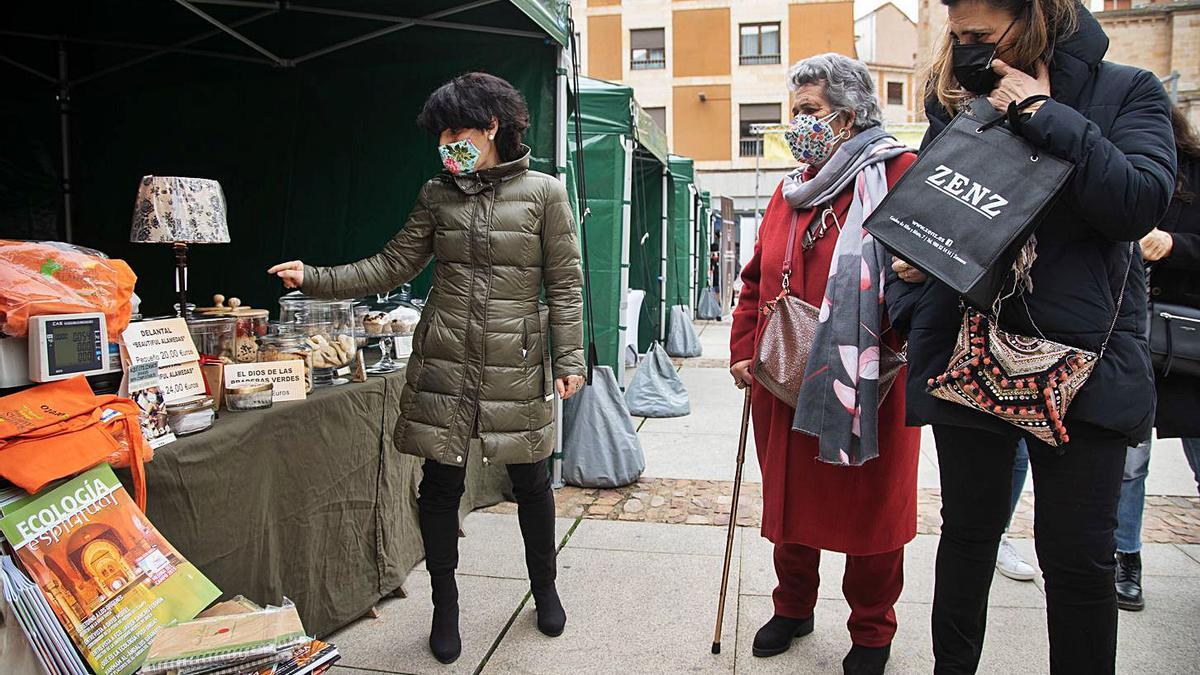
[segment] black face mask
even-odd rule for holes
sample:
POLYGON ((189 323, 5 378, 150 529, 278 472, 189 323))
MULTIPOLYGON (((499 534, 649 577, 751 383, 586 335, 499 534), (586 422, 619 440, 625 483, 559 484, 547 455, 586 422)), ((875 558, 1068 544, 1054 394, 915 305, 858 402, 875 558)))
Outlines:
POLYGON ((991 67, 999 46, 1018 19, 1014 18, 996 43, 954 44, 952 48, 952 65, 955 78, 964 89, 976 95, 988 95, 994 88, 999 78, 991 67))

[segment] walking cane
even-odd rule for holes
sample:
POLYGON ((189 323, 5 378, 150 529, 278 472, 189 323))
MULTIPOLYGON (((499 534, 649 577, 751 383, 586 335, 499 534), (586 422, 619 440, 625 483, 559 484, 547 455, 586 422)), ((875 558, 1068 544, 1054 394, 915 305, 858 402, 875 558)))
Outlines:
POLYGON ((751 408, 751 387, 746 385, 743 411, 730 516, 724 558, 724 562, 712 649, 712 654, 719 654, 721 649, 721 637, 728 582, 741 486, 751 408))

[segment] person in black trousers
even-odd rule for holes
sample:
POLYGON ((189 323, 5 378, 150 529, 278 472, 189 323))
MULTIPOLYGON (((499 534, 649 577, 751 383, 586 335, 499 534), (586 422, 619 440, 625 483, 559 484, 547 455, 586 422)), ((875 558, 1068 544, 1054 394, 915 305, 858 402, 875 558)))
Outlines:
POLYGON ((1005 301, 997 322, 1005 330, 1098 352, 1115 320, 1115 328, 1102 356, 1064 418, 1071 442, 1055 448, 993 416, 931 396, 925 383, 946 370, 962 321, 961 300, 948 286, 925 277, 905 261, 895 261, 886 299, 896 329, 908 332, 907 422, 933 425, 941 475, 943 527, 937 556, 932 628, 935 673, 974 673, 984 645, 988 597, 999 542, 1009 515, 1014 452, 1021 436, 1027 441, 1035 488, 1035 543, 1045 580, 1051 673, 1114 673, 1117 641, 1117 608, 1114 587, 1114 529, 1126 447, 1149 437, 1155 403, 1154 381, 1143 327, 1147 318, 1146 279, 1135 243, 1164 215, 1176 180, 1168 96, 1154 73, 1102 61, 1109 42, 1098 22, 1075 0, 942 0, 948 7, 948 33, 932 66, 925 111, 930 121, 925 147, 975 95, 985 96, 998 111, 1037 94, 1052 97, 1035 105, 1019 133, 1038 152, 1072 162, 1075 170, 1036 231, 1031 289, 1005 301))
MULTIPOLYGON (((1149 266, 1151 301, 1200 308, 1200 152, 1200 137, 1177 106, 1171 111, 1179 166, 1176 189, 1167 214, 1141 242, 1142 253, 1149 266)), ((1116 592, 1120 609, 1140 612, 1145 606, 1142 584, 1141 536, 1146 483, 1152 443, 1148 440, 1128 450, 1118 512, 1116 592)), ((1157 399, 1156 426, 1158 439, 1179 438, 1200 492, 1200 378, 1174 371, 1156 374, 1157 399)))

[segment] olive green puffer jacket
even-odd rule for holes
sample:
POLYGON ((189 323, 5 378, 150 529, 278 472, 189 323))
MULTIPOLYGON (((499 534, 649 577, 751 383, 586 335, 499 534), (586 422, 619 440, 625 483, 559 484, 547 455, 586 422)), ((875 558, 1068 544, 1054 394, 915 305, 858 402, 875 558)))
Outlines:
POLYGON ((463 467, 469 451, 481 450, 486 463, 532 463, 548 457, 554 448, 553 378, 585 373, 582 345, 582 276, 575 224, 564 187, 557 179, 528 169, 528 149, 523 157, 474 174, 453 176, 442 172, 424 185, 404 228, 376 255, 341 267, 304 267, 303 293, 319 297, 351 298, 393 289, 417 275, 433 257, 436 261, 431 292, 414 336, 414 350, 409 362, 395 442, 403 452, 463 467), (538 302, 544 288, 546 303, 538 302))

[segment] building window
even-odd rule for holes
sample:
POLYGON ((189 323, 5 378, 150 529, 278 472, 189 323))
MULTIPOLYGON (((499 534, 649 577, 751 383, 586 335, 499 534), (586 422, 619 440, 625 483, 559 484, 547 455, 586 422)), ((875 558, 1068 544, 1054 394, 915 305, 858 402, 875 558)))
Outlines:
POLYGON ((666 65, 664 28, 655 29, 639 29, 630 31, 630 43, 631 47, 630 60, 630 70, 664 69, 666 65))
POLYGON ((665 133, 667 128, 666 113, 666 107, 648 107, 643 109, 665 133))
POLYGON ((740 65, 750 65, 780 64, 780 30, 778 22, 765 24, 744 24, 740 26, 740 65))
POLYGON ((887 82, 886 89, 886 99, 887 105, 904 105, 904 84, 901 82, 887 82))
POLYGON ((739 156, 746 157, 763 156, 763 136, 750 133, 752 125, 761 124, 779 124, 781 120, 781 106, 777 103, 770 104, 741 104, 739 110, 739 156))

